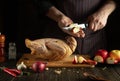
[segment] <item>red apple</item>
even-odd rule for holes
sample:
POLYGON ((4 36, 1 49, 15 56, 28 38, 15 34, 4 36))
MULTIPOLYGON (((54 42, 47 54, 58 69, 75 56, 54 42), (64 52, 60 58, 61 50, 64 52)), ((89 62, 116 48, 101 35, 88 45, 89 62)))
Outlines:
POLYGON ((120 61, 120 50, 112 50, 109 54, 109 56, 115 59, 116 60, 120 61))
POLYGON ((103 57, 104 61, 108 56, 108 51, 104 49, 99 49, 95 54, 95 55, 99 55, 103 57))
POLYGON ((106 63, 109 64, 117 64, 118 62, 119 61, 111 57, 109 57, 106 59, 106 63))
POLYGON ((94 62, 95 61, 99 63, 104 63, 104 60, 102 56, 98 55, 97 54, 94 58, 94 62))

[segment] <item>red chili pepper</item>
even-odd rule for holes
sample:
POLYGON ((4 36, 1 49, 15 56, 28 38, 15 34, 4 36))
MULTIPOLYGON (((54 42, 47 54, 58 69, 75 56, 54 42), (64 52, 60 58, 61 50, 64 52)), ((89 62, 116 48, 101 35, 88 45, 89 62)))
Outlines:
POLYGON ((4 68, 3 71, 15 77, 18 75, 9 69, 8 68, 4 68))
POLYGON ((18 74, 21 74, 21 70, 15 69, 9 69, 12 71, 18 74))
POLYGON ((0 69, 9 74, 15 77, 20 74, 21 74, 22 71, 17 69, 11 69, 4 67, 0 67, 0 69))

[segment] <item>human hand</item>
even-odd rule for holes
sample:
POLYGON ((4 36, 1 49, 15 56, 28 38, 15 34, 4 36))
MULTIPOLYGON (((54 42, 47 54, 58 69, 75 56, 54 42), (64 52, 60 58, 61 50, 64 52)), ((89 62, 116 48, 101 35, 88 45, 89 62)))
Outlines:
MULTIPOLYGON (((84 37, 85 35, 84 31, 81 29, 79 29, 79 32, 74 32, 71 30, 72 31, 66 30, 65 31, 63 27, 66 27, 72 24, 73 24, 73 22, 70 18, 66 16, 63 16, 59 19, 58 24, 59 26, 62 30, 64 32, 75 37, 84 37)), ((74 30, 76 30, 75 28, 74 30)))
POLYGON ((64 15, 63 15, 59 18, 58 23, 59 27, 65 27, 73 23, 73 21, 68 17, 64 15))
POLYGON ((92 15, 88 17, 89 28, 94 31, 100 30, 100 29, 104 28, 107 22, 108 16, 109 15, 107 15, 103 12, 97 12, 92 15))

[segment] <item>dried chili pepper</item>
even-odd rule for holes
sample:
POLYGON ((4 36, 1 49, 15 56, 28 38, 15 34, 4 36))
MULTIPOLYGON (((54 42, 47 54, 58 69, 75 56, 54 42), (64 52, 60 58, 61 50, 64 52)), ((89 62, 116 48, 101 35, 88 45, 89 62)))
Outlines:
POLYGON ((15 77, 19 74, 21 74, 21 71, 16 69, 11 69, 4 67, 0 67, 0 69, 1 69, 5 72, 15 77))
POLYGON ((18 75, 9 69, 8 68, 4 68, 3 71, 15 77, 18 75))
POLYGON ((17 74, 21 74, 22 71, 17 69, 9 69, 12 71, 16 73, 17 74))

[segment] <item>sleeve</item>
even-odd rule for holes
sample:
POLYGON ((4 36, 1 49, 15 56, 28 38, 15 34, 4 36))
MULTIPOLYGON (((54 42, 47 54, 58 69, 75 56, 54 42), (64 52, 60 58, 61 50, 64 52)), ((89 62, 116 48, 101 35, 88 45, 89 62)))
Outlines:
POLYGON ((49 0, 33 0, 35 5, 37 6, 38 10, 40 13, 41 14, 45 15, 49 9, 50 8, 53 6, 52 2, 49 0))

